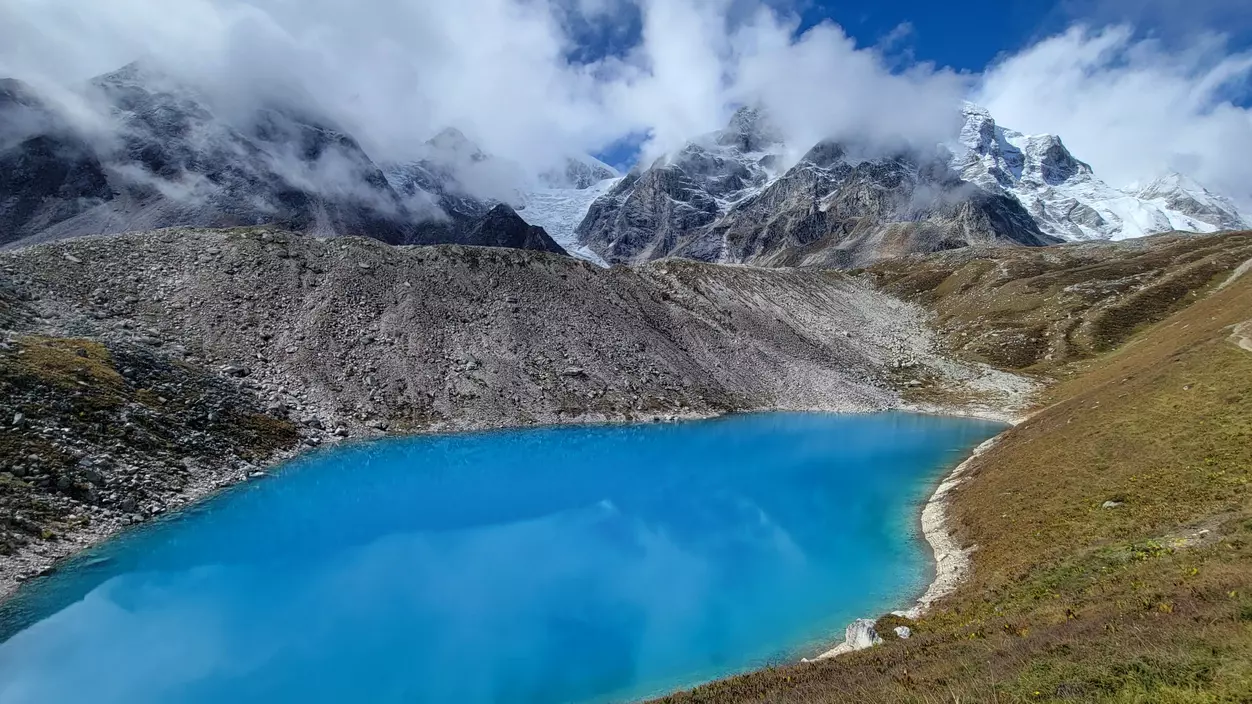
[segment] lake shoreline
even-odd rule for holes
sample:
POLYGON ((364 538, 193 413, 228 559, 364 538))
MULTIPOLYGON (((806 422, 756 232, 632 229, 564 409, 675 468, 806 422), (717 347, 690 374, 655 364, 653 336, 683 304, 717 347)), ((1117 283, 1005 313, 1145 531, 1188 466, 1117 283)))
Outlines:
MULTIPOLYGON (((266 460, 244 469, 229 465, 212 468, 202 477, 187 486, 179 497, 169 502, 168 513, 186 509, 237 485, 263 478, 273 468, 325 446, 398 437, 519 429, 552 426, 599 424, 621 424, 705 420, 744 413, 802 412, 868 414, 892 411, 982 419, 1008 423, 1005 415, 979 408, 919 406, 904 403, 880 408, 843 407, 807 408, 782 407, 735 409, 718 413, 688 412, 630 418, 592 414, 563 418, 556 423, 523 422, 500 425, 474 424, 441 425, 406 433, 378 433, 338 437, 330 432, 307 429, 306 442, 274 454, 266 460)), ((144 526, 147 522, 129 524, 119 519, 94 522, 64 534, 55 543, 30 546, 13 555, 0 557, 0 605, 7 603, 24 584, 54 572, 67 562, 131 528, 144 526)))
MULTIPOLYGON (((934 603, 955 591, 968 575, 971 568, 970 556, 978 546, 961 547, 952 528, 948 512, 950 493, 964 482, 964 476, 974 461, 996 445, 1006 433, 1022 421, 1024 417, 998 417, 974 416, 1008 423, 1010 427, 974 447, 968 456, 940 478, 918 513, 918 518, 923 538, 929 547, 934 576, 924 591, 909 608, 891 613, 915 620, 926 614, 934 603)), ((813 658, 802 658, 801 662, 814 662, 835 657, 861 649, 845 639, 813 658)))

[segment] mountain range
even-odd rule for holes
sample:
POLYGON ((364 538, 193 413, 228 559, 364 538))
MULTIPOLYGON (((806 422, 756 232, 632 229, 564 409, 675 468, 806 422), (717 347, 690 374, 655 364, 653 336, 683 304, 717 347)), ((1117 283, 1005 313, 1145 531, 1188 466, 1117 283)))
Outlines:
POLYGON ((793 167, 782 169, 784 146, 779 133, 760 109, 745 107, 737 111, 726 128, 692 141, 676 153, 636 169, 592 205, 577 230, 579 241, 611 262, 636 262, 673 255, 709 261, 786 265, 858 266, 888 256, 982 244, 1039 246, 1059 241, 1044 234, 1018 202, 1007 195, 987 192, 961 180, 948 165, 948 156, 940 151, 928 153, 905 149, 873 157, 856 145, 825 141, 813 146, 793 167))
POLYGON ((517 217, 509 207, 471 197, 457 178, 482 157, 453 129, 428 141, 421 160, 402 164, 377 164, 346 130, 290 97, 240 109, 221 108, 208 95, 138 63, 96 78, 78 89, 76 98, 99 109, 108 126, 98 132, 73 123, 27 84, 11 79, 0 82, 0 245, 37 242, 77 236, 177 226, 225 227, 269 224, 317 235, 363 235, 394 244, 470 243, 495 246, 527 246, 563 253, 559 245, 517 217))
POLYGON ((1071 241, 1095 239, 1116 240, 1175 230, 1204 233, 1249 227, 1249 222, 1228 199, 1207 191, 1204 187, 1174 172, 1141 187, 1119 191, 1098 178, 1090 166, 1074 157, 1056 135, 1026 135, 998 126, 987 110, 968 103, 964 108, 965 121, 952 164, 962 178, 990 192, 1010 195, 1022 204, 1046 233, 1071 241))
POLYGON ((674 255, 706 261, 780 266, 860 266, 893 256, 979 245, 1039 246, 1066 240, 1119 239, 1172 230, 1208 232, 1249 226, 1233 203, 1176 173, 1124 192, 1108 185, 1052 135, 1026 135, 998 126, 988 111, 966 104, 964 127, 955 143, 930 149, 873 147, 848 140, 812 144, 798 160, 762 108, 740 108, 725 128, 693 139, 680 149, 622 174, 588 155, 564 159, 564 166, 527 178, 521 166, 487 154, 457 129, 447 128, 423 144, 415 158, 401 161, 374 160, 348 130, 326 117, 307 96, 278 94, 240 107, 137 62, 78 86, 74 98, 97 109, 104 124, 83 124, 29 86, 15 79, 0 80, 0 247, 85 235, 178 226, 223 227, 269 224, 321 236, 364 235, 393 244, 455 243, 568 252, 601 263, 635 263, 674 255))

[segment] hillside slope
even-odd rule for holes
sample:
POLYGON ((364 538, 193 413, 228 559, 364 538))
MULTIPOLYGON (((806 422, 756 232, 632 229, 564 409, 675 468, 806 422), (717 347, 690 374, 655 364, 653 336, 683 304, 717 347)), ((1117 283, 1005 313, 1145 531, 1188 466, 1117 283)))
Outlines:
MULTIPOLYGON (((974 459, 949 508, 964 546, 974 546, 972 577, 919 622, 885 616, 880 627, 908 624, 916 635, 832 660, 765 670, 668 697, 669 702, 832 702, 855 701, 928 702, 1240 702, 1252 700, 1252 445, 1252 276, 1231 276, 1250 268, 1237 262, 1190 281, 1199 298, 1155 324, 1131 329, 1115 349, 1053 371, 1067 379, 1047 392, 1040 411, 1003 435, 993 448, 974 459)), ((984 260, 994 266, 1011 266, 1020 252, 984 260)), ((1208 240, 1209 245, 1239 247, 1238 236, 1208 240)), ((1147 250, 1169 252, 1170 240, 1148 243, 1147 250)), ((1087 267, 1078 256, 1071 274, 1087 267)))

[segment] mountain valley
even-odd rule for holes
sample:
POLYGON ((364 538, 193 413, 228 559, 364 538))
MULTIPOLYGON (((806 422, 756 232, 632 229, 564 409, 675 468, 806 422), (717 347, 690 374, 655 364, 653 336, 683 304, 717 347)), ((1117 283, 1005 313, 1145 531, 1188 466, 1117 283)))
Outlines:
POLYGON ((885 145, 848 137, 790 145, 763 107, 740 106, 726 126, 622 172, 591 155, 564 155, 533 175, 449 126, 400 155, 358 138, 303 95, 275 91, 264 100, 233 101, 139 63, 92 79, 65 98, 13 79, 0 80, 0 600, 106 538, 265 475, 280 462, 324 446, 394 436, 547 425, 675 421, 751 411, 910 412, 971 416, 1012 424, 935 491, 941 520, 922 519, 920 531, 952 588, 918 610, 881 615, 858 652, 750 672, 667 697, 670 702, 937 701, 1105 701, 1245 701, 1252 693, 1247 576, 1252 560, 1252 424, 1252 222, 1234 202, 1175 172, 1125 189, 1107 184, 1054 134, 1026 135, 998 125, 989 111, 968 103, 950 143, 885 145))

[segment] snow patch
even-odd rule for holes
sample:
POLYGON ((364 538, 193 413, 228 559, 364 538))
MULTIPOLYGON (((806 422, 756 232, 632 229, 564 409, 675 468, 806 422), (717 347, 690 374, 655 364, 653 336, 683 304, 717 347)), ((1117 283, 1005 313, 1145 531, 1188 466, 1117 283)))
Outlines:
POLYGON ((588 248, 578 243, 576 229, 586 215, 591 205, 596 199, 610 191, 622 178, 618 177, 601 181, 587 188, 537 189, 521 195, 521 203, 516 209, 519 216, 529 224, 542 227, 546 230, 549 236, 571 254, 601 266, 608 266, 604 260, 588 248))

